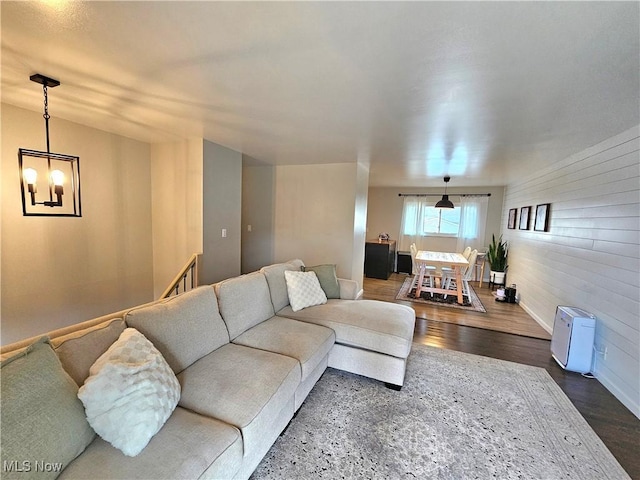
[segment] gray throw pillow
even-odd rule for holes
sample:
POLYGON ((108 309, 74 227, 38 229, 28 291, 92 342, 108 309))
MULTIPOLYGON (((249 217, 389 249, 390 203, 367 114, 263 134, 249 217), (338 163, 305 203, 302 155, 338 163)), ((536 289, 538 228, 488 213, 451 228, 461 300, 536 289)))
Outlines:
POLYGON ((54 478, 91 443, 95 435, 87 421, 82 403, 77 397, 78 386, 64 370, 47 338, 44 337, 23 351, 1 363, 1 385, 0 416, 2 432, 1 462, 3 466, 2 479, 23 478, 54 478))
POLYGON ((320 265, 308 267, 302 266, 300 270, 307 272, 314 271, 326 296, 328 299, 333 298, 333 299, 340 298, 340 289, 337 277, 335 264, 323 264, 325 265, 320 265))

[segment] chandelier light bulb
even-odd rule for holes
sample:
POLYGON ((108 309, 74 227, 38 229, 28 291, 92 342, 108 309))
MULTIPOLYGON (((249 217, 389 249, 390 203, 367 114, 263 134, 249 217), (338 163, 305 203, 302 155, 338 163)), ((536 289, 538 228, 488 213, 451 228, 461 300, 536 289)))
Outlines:
POLYGON ((34 185, 36 183, 37 179, 37 171, 32 168, 28 168, 23 171, 23 175, 25 180, 28 184, 34 185))
POLYGON ((54 185, 57 186, 63 186, 64 182, 64 173, 60 170, 53 170, 51 173, 51 179, 54 185))

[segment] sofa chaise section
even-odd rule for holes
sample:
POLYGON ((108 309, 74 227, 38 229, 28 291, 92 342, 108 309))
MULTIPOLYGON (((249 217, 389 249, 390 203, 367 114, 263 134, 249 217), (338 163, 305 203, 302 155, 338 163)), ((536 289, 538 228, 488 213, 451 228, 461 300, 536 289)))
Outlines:
MULTIPOLYGON (((284 274, 285 270, 298 271, 305 264, 297 259, 284 263, 271 265, 260 269, 267 279, 270 290, 271 298, 276 315, 330 328, 334 331, 336 339, 328 360, 328 366, 377 379, 397 388, 403 386, 407 360, 411 348, 415 323, 415 311, 411 308, 403 305, 373 300, 356 300, 352 298, 329 299, 326 304, 313 306, 294 312, 289 302, 284 274)), ((338 279, 341 283, 340 296, 344 291, 353 292, 357 290, 352 287, 344 287, 353 281, 338 279)))

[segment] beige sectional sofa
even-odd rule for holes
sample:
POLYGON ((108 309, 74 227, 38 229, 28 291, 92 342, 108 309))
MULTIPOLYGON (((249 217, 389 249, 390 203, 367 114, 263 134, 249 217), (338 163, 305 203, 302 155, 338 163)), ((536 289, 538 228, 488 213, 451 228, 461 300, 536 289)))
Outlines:
POLYGON ((411 348, 415 317, 413 309, 402 305, 357 299, 357 282, 339 279, 340 298, 329 298, 326 303, 294 311, 289 303, 284 271, 300 271, 303 263, 296 259, 166 299, 50 333, 50 341, 25 348, 30 340, 2 348, 2 384, 2 478, 24 478, 25 466, 34 473, 40 462, 62 463, 56 472, 44 472, 48 478, 248 478, 296 412, 327 366, 374 378, 398 388, 403 385, 406 360, 411 348), (161 354, 180 384, 179 404, 138 456, 128 457, 81 423, 87 421, 61 404, 77 410, 79 400, 70 398, 90 375, 90 367, 117 340, 126 328, 140 331, 161 354), (47 402, 46 393, 51 385, 66 384, 61 394, 69 402, 47 402), (67 439, 65 431, 86 432, 67 439), (45 419, 54 416, 63 427, 57 426, 45 419), (62 454, 56 448, 64 444, 69 452, 62 454), (18 388, 29 381, 29 388, 18 388))

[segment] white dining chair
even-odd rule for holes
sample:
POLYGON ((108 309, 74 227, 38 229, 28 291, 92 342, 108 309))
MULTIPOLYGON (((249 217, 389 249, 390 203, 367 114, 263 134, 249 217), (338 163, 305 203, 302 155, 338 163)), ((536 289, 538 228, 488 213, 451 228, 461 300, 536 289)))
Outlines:
MULTIPOLYGON (((470 297, 469 291, 469 287, 468 282, 473 278, 475 267, 476 260, 478 253, 477 249, 473 249, 470 253, 468 260, 469 264, 461 273, 462 286, 463 296, 470 297)), ((457 286, 455 276, 451 275, 447 277, 445 287, 442 287, 448 290, 457 290, 457 286)), ((444 298, 447 298, 448 294, 444 294, 444 298)))
MULTIPOLYGON (((441 288, 447 289, 450 281, 455 278, 453 269, 449 267, 442 267, 441 269, 442 273, 441 288)), ((468 260, 472 250, 470 246, 467 246, 461 254, 464 258, 468 260)))
MULTIPOLYGON (((434 279, 434 275, 436 270, 436 266, 430 266, 422 264, 418 265, 417 261, 416 263, 417 249, 415 243, 410 244, 410 250, 412 261, 412 273, 414 277, 411 289, 417 288, 420 275, 420 269, 423 269, 424 273, 423 278, 423 287, 433 288, 435 280, 434 279)), ((432 298, 433 296, 433 292, 430 292, 432 298)))

